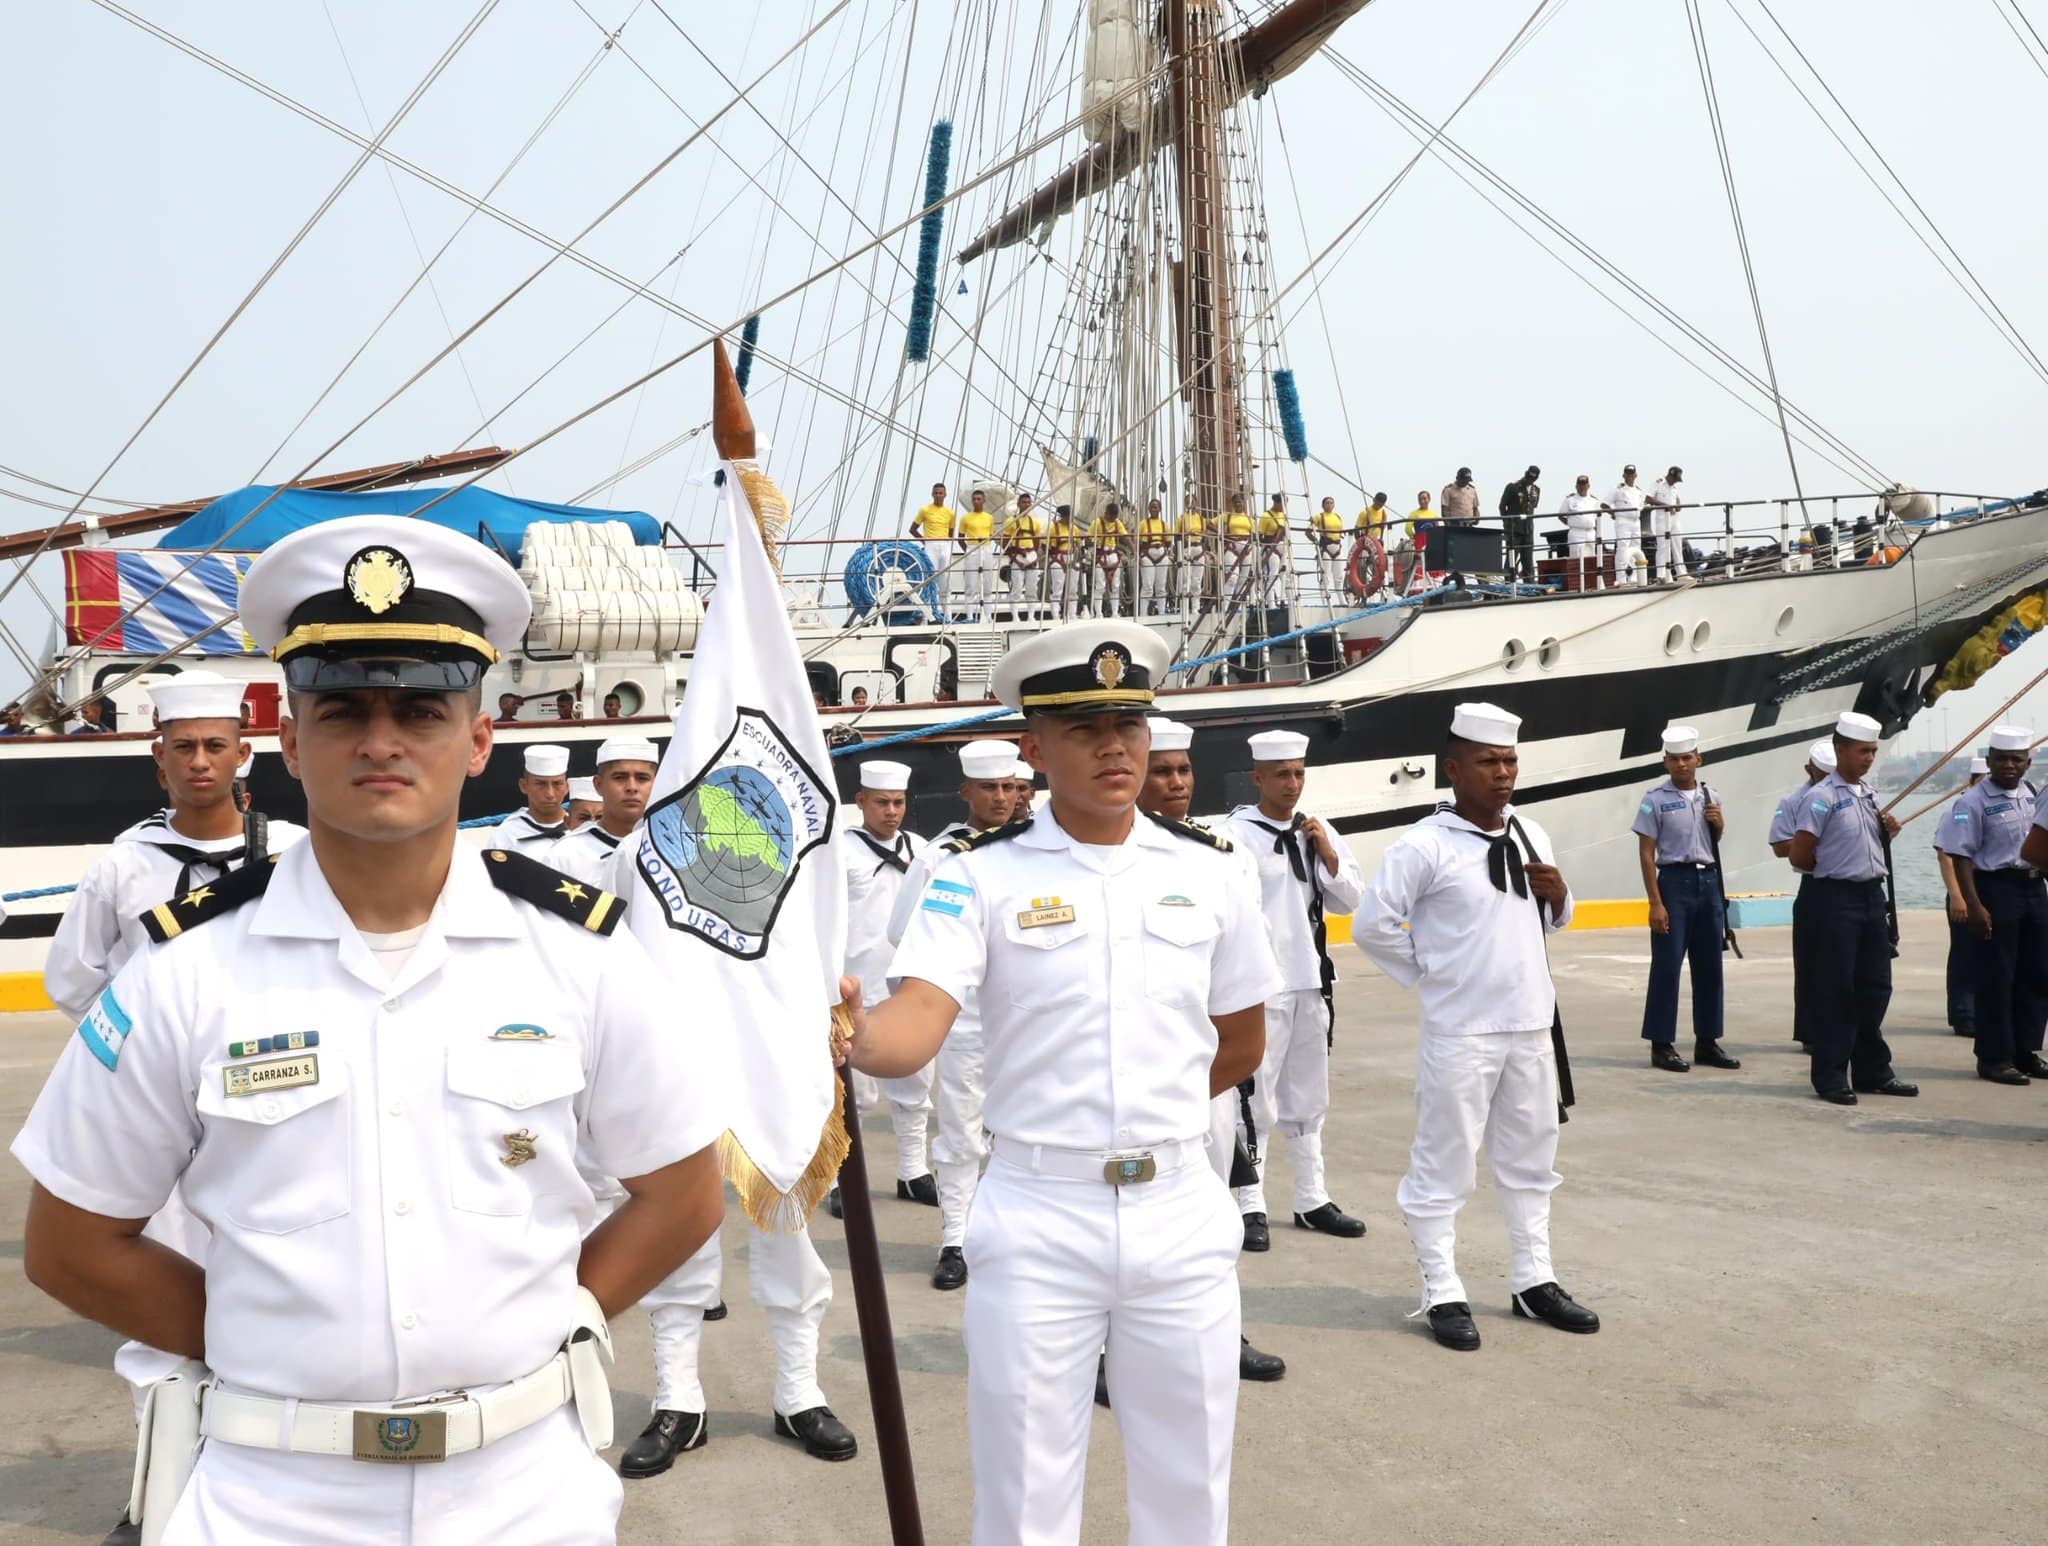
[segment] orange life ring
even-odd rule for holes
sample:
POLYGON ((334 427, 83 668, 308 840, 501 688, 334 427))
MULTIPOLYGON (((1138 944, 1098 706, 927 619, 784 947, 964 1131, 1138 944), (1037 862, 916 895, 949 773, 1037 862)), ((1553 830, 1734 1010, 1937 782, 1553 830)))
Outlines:
POLYGON ((1361 534, 1354 541, 1347 567, 1348 587, 1355 598, 1364 600, 1377 593, 1386 583, 1388 562, 1385 550, 1381 542, 1369 534, 1361 534))

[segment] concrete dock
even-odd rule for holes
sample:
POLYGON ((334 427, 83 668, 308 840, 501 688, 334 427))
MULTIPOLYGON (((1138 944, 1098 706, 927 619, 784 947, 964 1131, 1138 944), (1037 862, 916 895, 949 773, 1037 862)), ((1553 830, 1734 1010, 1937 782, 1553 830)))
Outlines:
MULTIPOLYGON (((1242 1389, 1233 1493, 1234 1537, 1242 1542, 1911 1542, 2041 1541, 2047 1534, 2048 1332, 2039 1309, 2048 1242, 2048 1082, 2013 1090, 1976 1080, 1969 1046, 1943 1025, 1944 924, 1938 913, 1909 914, 1889 1026, 1897 1067, 1923 1094, 1835 1109, 1813 1100, 1789 1027, 1789 933, 1751 930, 1729 968, 1728 1046, 1744 1060, 1740 1072, 1655 1073, 1637 1032, 1648 945, 1640 931, 1576 932, 1552 941, 1580 1101, 1563 1136, 1553 1231, 1562 1282, 1604 1318, 1599 1336, 1579 1339, 1508 1317, 1504 1235, 1486 1178, 1463 1218, 1460 1260, 1486 1345, 1475 1355, 1439 1350, 1416 1321, 1417 1275, 1391 1198, 1410 1140, 1415 1001, 1343 950, 1327 1170, 1336 1199, 1370 1223, 1364 1241, 1338 1242, 1275 1223, 1273 1251, 1241 1265, 1247 1334, 1291 1365, 1284 1382, 1242 1389)), ((889 1541, 840 1226, 820 1213, 815 1237, 839 1284, 824 1333, 823 1384, 864 1445, 855 1463, 824 1466, 770 1433, 771 1349, 744 1282, 745 1233, 730 1210, 725 1233, 729 1319, 704 1331, 711 1442, 660 1479, 628 1485, 621 1539, 636 1546, 889 1541)), ((0 1175, 0 1541, 97 1542, 126 1499, 132 1442, 127 1392, 108 1367, 116 1338, 71 1316, 27 1285, 19 1269, 27 1178, 10 1160, 0 1175)), ((969 1498, 959 1297, 929 1288, 937 1214, 891 1197, 876 1199, 928 1542, 966 1542, 969 1498)), ((49 1014, 0 1017, 0 1133, 11 1140, 69 1026, 49 1014)), ((1087 1542, 1124 1541, 1121 1448, 1112 1418, 1098 1412, 1089 1464, 1087 1542)), ((618 1433, 638 1432, 651 1386, 645 1317, 633 1311, 616 1323, 618 1433)), ((893 1174, 884 1124, 869 1129, 872 1174, 893 1174)), ((1268 1194, 1286 1208, 1285 1151, 1276 1154, 1268 1194)))

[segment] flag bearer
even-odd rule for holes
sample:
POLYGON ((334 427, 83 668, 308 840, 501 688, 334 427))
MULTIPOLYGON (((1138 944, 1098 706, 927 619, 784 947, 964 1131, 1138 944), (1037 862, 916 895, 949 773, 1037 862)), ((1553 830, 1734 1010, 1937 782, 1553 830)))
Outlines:
POLYGON ((517 852, 547 863, 553 846, 567 833, 564 803, 568 794, 568 748, 558 745, 540 744, 527 746, 523 752, 523 774, 517 784, 527 806, 513 813, 492 830, 486 848, 517 852))
POLYGON ((1690 963, 1695 1061, 1704 1066, 1735 1070, 1741 1064, 1720 1046, 1723 1024, 1722 954, 1726 923, 1717 844, 1722 830, 1723 814, 1711 791, 1699 779, 1699 735, 1693 726, 1672 723, 1662 734, 1666 778, 1646 791, 1633 825, 1649 910, 1651 962, 1641 1035, 1651 1043, 1650 1065, 1663 1071, 1684 1072, 1691 1066, 1674 1048, 1680 968, 1690 963))

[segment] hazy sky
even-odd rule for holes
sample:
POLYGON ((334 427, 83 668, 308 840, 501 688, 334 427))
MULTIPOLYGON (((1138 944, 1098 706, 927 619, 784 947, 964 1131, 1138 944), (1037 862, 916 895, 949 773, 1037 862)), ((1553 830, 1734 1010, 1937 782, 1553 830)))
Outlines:
MULTIPOLYGON (((182 55, 88 0, 11 9, 4 114, 13 239, 0 254, 8 323, 0 464, 73 488, 93 478, 359 155, 356 147, 182 55)), ((1356 481, 1408 500, 1469 462, 1488 496, 1533 459, 1553 501, 1581 469, 1606 488, 1624 462, 1685 464, 1697 500, 1789 494, 1779 434, 1651 341, 1428 160, 1380 212, 1285 336, 1320 469, 1305 485, 1355 509, 1356 481)), ((801 166, 747 107, 733 110, 579 246, 696 314, 726 322, 865 242, 861 229, 914 211, 930 119, 959 122, 954 184, 990 165, 1022 126, 1068 114, 1077 4, 856 0, 751 99, 803 152, 801 166)), ((2018 493, 2048 482, 2038 429, 2048 390, 1950 283, 1749 39, 1739 14, 1788 56, 1755 0, 1701 0, 1762 300, 1783 390, 1890 476, 1930 488, 2018 493)), ((299 419, 469 211, 443 194, 372 162, 101 486, 126 500, 185 498, 297 472, 546 259, 545 247, 478 216, 302 428, 299 419)), ((572 237, 733 95, 719 75, 750 81, 831 6, 828 0, 724 6, 629 0, 502 0, 389 139, 390 149, 466 190, 482 194, 573 83, 582 82, 491 199, 554 238, 572 237)), ((1550 23, 1457 120, 1451 135, 1753 368, 1760 356, 1680 0, 1553 0, 1550 23)), ((1773 0, 1773 9, 2027 339, 2048 348, 2048 301, 2038 283, 2048 80, 2001 20, 2003 0, 1773 0)), ((637 300, 585 342, 626 292, 560 260, 450 358, 319 463, 326 471, 454 448, 497 414, 485 439, 522 446, 701 336, 701 329, 637 300)), ((360 133, 383 126, 479 8, 479 0, 135 1, 159 25, 360 133)), ((1003 465, 1015 434, 946 367, 898 376, 911 232, 765 316, 764 345, 809 354, 827 382, 985 465, 1003 465)), ((1324 59, 1275 88, 1260 118, 1274 273, 1288 281, 1398 172, 1414 145, 1324 59)), ((804 502, 806 528, 898 529, 904 490, 960 471, 953 457, 895 442, 834 479, 857 420, 816 391, 759 386, 754 393, 780 479, 804 502)), ((1450 111, 1526 18, 1535 0, 1378 0, 1338 34, 1337 49, 1434 120, 1450 111)), ((570 499, 702 421, 709 396, 701 358, 584 422, 490 481, 540 499, 570 499)), ((961 360, 987 298, 976 385, 1034 376, 1059 295, 1023 247, 947 280, 938 346, 961 360)), ((702 527, 701 439, 594 497, 702 527)), ((946 246, 1071 149, 1071 139, 955 210, 946 246)), ((39 602, 18 592, 0 614, 37 651, 48 626, 39 602)), ((1850 493, 1857 484, 1803 452, 1808 493, 1850 493)), ((8 502, 0 524, 40 526, 56 514, 8 502)), ((62 577, 46 562, 37 577, 56 600, 62 577)))

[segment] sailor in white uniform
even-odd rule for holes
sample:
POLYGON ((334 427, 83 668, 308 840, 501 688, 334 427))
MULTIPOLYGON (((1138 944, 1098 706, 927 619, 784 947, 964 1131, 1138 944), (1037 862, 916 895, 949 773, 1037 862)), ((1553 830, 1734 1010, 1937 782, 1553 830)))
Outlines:
POLYGON ((1608 495, 1606 502, 1612 512, 1614 537, 1614 560, 1617 585, 1633 585, 1640 581, 1639 566, 1644 563, 1641 527, 1642 513, 1648 500, 1648 492, 1636 482, 1637 470, 1632 463, 1623 469, 1622 480, 1608 495))
POLYGON ((1354 920, 1354 941, 1395 983, 1421 992, 1415 1135, 1409 1167, 1395 1194, 1421 1265, 1424 1309, 1437 1342, 1456 1350, 1476 1350, 1481 1342, 1454 1259, 1455 1218, 1473 1189, 1479 1147, 1487 1147, 1511 1249, 1512 1312, 1574 1332, 1597 1332, 1598 1316, 1574 1302, 1555 1280, 1549 1238, 1550 1194, 1561 1180, 1554 1168, 1562 1111, 1554 1041, 1559 1035, 1555 992, 1547 965, 1545 937, 1569 923, 1573 901, 1544 830, 1512 808, 1520 719, 1488 703, 1458 705, 1443 760, 1454 798, 1389 845, 1354 920))
POLYGON ((206 1365, 209 1384, 184 1386, 205 1445, 151 1443, 142 1525, 171 1546, 204 1542, 611 1542, 622 1492, 596 1451, 610 1442, 607 1323, 717 1228, 722 1206, 714 1143, 725 1122, 706 1094, 688 1028, 663 1006, 706 996, 703 984, 659 980, 605 895, 561 896, 559 875, 514 853, 481 854, 456 843, 460 792, 488 764, 493 730, 479 691, 484 668, 523 640, 531 604, 518 575, 490 548, 427 522, 371 515, 307 527, 258 556, 239 590, 242 627, 282 665, 291 703, 280 751, 307 794, 309 839, 152 910, 151 938, 83 1017, 12 1150, 32 1176, 23 1258, 27 1277, 80 1314, 206 1365), (204 1268, 135 1238, 176 1186, 213 1236, 204 1268), (572 1161, 580 1141, 624 1183, 630 1199, 601 1227, 572 1161))
MULTIPOLYGON (((978 997, 970 987, 933 1062, 935 1073, 937 1131, 931 1148, 942 1220, 940 1250, 931 1281, 941 1292, 961 1288, 969 1275, 964 1246, 969 1210, 989 1151, 984 1122, 983 1046, 978 997)), ((967 808, 967 818, 937 833, 912 866, 897 894, 887 926, 891 945, 901 942, 946 843, 983 831, 1003 828, 1014 819, 1018 759, 1014 742, 983 739, 963 745, 959 755, 963 778, 958 791, 967 808)))
POLYGON ((1599 522, 1601 513, 1609 508, 1606 503, 1590 493, 1590 476, 1583 474, 1576 477, 1574 491, 1563 498, 1558 513, 1565 525, 1568 539, 1568 557, 1577 568, 1582 587, 1592 588, 1598 577, 1599 561, 1599 522), (1587 565, 1593 566, 1588 574, 1587 565))
POLYGON ((569 781, 567 802, 565 808, 565 828, 571 834, 601 814, 602 800, 591 777, 572 777, 569 781))
MULTIPOLYGON (((1106 621, 1059 627, 1012 648, 992 674, 994 695, 1026 718, 1022 752, 1048 779, 1051 798, 1030 821, 955 841, 929 875, 891 969, 893 997, 856 1021, 851 1061, 880 1076, 918 1068, 935 1053, 972 990, 983 1012, 991 1160, 968 1223, 965 1312, 974 1546, 1078 1543, 1096 1354, 1105 1346, 1124 1450, 1131 1541, 1216 1546, 1226 1540, 1240 1321, 1235 1265, 1242 1232, 1228 1190, 1207 1158, 1210 1101, 1254 1069, 1263 1038, 1262 1004, 1280 980, 1240 867, 1213 833, 1136 813, 1150 741, 1146 712, 1169 663, 1165 642, 1141 623, 1106 621)), ((858 987, 841 984, 852 1011, 858 987)))
POLYGON ((569 749, 556 744, 527 745, 523 753, 523 774, 517 785, 528 804, 513 813, 492 830, 485 845, 487 849, 519 852, 546 863, 551 849, 567 832, 564 805, 568 792, 569 749))
POLYGON ((1029 819, 1035 808, 1035 770, 1025 761, 1018 759, 1013 770, 1012 779, 1014 802, 1011 820, 1029 819))
POLYGON ((1678 489, 1683 479, 1682 468, 1673 466, 1652 486, 1647 503, 1648 530, 1651 538, 1650 559, 1650 577, 1652 581, 1676 581, 1684 571, 1682 534, 1678 525, 1683 502, 1678 489))
POLYGON ((542 861, 587 885, 624 896, 627 882, 614 874, 615 854, 643 816, 661 755, 652 741, 638 737, 614 737, 600 744, 596 754, 596 772, 590 783, 601 808, 598 817, 569 832, 545 852, 542 861))
MULTIPOLYGON (((1282 971, 1283 988, 1266 1001, 1266 1047, 1249 1099, 1249 1115, 1263 1136, 1280 1135, 1286 1141, 1293 1173, 1293 1218, 1295 1226, 1344 1238, 1361 1237, 1367 1226, 1338 1208, 1327 1189, 1321 1135, 1330 1107, 1329 1072, 1336 973, 1327 951, 1326 915, 1352 913, 1359 903, 1365 882, 1348 844, 1323 822, 1301 808, 1309 737, 1281 729, 1249 737, 1259 801, 1230 811, 1220 829, 1255 864, 1262 892, 1262 909, 1282 971)), ((1247 1143, 1258 1156, 1259 1180, 1237 1191, 1247 1250, 1264 1251, 1271 1247, 1263 1185, 1265 1145, 1247 1143)))

